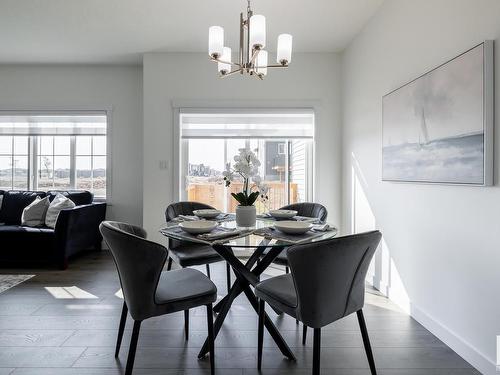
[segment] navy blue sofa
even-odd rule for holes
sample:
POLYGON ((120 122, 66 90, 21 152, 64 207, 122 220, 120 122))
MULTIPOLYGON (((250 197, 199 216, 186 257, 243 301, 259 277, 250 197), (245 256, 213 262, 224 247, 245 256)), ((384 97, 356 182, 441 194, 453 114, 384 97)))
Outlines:
POLYGON ((85 191, 51 191, 47 192, 31 191, 19 191, 15 190, 5 191, 0 190, 3 200, 0 210, 0 264, 20 266, 38 263, 52 263, 63 269, 67 269, 69 257, 89 248, 97 249, 101 248, 102 237, 99 231, 99 224, 105 220, 106 208, 106 203, 94 203, 92 193, 85 191), (55 229, 44 227, 28 227, 20 225, 23 209, 39 196, 43 198, 49 195, 49 200, 53 200, 58 192, 70 198, 76 204, 75 208, 62 210, 58 217, 55 229))

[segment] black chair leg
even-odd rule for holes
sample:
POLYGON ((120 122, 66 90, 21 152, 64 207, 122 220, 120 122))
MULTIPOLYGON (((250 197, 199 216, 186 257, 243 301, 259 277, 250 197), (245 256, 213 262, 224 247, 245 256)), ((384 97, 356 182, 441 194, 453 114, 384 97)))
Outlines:
POLYGON ((210 305, 207 305, 207 315, 208 335, 209 345, 210 357, 210 361, 211 375, 215 375, 215 347, 214 338, 213 315, 213 309, 212 304, 208 304, 210 305))
POLYGON ((208 264, 206 264, 206 270, 207 276, 210 280, 211 277, 210 272, 210 265, 208 264))
POLYGON ((303 329, 302 344, 305 345, 306 345, 307 333, 307 327, 304 323, 303 325, 303 329))
POLYGON ((265 302, 263 299, 262 299, 259 300, 258 323, 258 369, 260 372, 262 365, 263 343, 264 327, 265 302))
POLYGON ((115 352, 115 358, 117 358, 119 354, 120 349, 124 331, 128 310, 127 306, 125 301, 124 301, 120 320, 117 340, 115 352))
POLYGON ((364 317, 362 310, 358 310, 360 311, 357 311, 357 315, 359 324, 362 335, 363 341, 371 372, 372 375, 376 375, 377 374, 373 355, 370 343, 367 329, 364 317))
POLYGON ((135 321, 134 323, 131 341, 128 356, 126 367, 126 371, 125 373, 126 375, 130 375, 132 374, 135 357, 139 334, 141 323, 141 321, 135 321))
POLYGON ((172 258, 169 257, 168 261, 167 270, 168 271, 170 271, 172 267, 172 258))
POLYGON ((189 335, 189 310, 184 310, 184 316, 185 340, 188 341, 189 335))
POLYGON ((315 375, 319 375, 320 373, 320 362, 321 340, 321 328, 315 328, 314 331, 313 355, 313 369, 312 374, 315 375))
POLYGON ((227 283, 227 287, 228 295, 231 287, 231 268, 229 264, 229 263, 226 262, 226 273, 227 283))

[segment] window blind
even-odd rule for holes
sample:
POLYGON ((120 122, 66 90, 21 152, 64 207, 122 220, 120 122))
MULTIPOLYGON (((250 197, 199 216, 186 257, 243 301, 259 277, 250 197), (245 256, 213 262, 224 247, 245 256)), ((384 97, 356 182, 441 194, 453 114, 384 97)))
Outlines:
POLYGON ((104 111, 99 112, 89 111, 75 113, 69 112, 48 113, 40 114, 41 113, 19 112, 11 113, 4 111, 0 111, 0 135, 97 135, 106 135, 107 117, 104 111))
POLYGON ((289 110, 271 111, 267 110, 259 111, 247 111, 217 112, 205 113, 198 111, 180 110, 180 136, 185 139, 202 138, 263 138, 296 139, 313 138, 314 134, 314 112, 309 109, 289 110))

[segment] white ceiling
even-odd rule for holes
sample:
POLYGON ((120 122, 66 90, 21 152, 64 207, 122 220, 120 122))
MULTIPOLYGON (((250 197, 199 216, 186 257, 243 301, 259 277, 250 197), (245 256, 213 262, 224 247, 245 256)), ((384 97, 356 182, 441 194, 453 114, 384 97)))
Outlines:
MULTIPOLYGON (((0 63, 141 63, 143 53, 155 51, 184 52, 203 52, 207 50, 208 26, 219 25, 225 27, 226 43, 236 51, 239 38, 238 33, 239 13, 246 9, 246 0, 0 0, 0 63)), ((254 13, 266 15, 268 50, 275 50, 277 34, 287 32, 294 36, 294 52, 333 52, 342 50, 362 28, 384 0, 253 0, 252 5, 254 13)))

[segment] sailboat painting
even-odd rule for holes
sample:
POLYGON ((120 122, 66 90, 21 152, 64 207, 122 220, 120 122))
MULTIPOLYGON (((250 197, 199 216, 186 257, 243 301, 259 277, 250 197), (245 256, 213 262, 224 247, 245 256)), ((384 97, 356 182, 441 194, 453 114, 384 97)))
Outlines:
POLYGON ((484 42, 455 58, 388 94, 383 97, 383 164, 382 179, 388 181, 425 182, 434 183, 488 185, 492 178, 492 139, 493 117, 492 93, 493 75, 489 70, 493 65, 492 43, 484 42), (486 64, 485 59, 492 59, 486 64))

